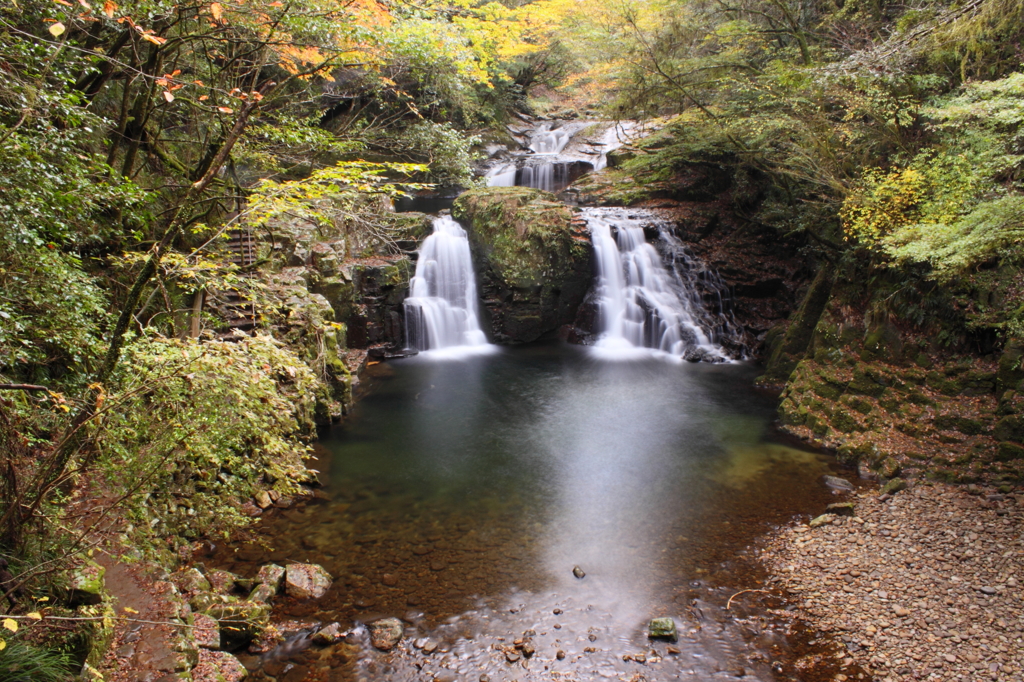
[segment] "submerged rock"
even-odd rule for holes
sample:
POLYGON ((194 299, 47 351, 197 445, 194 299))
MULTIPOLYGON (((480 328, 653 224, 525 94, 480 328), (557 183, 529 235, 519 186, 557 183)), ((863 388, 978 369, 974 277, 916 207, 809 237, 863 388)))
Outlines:
POLYGON ((343 640, 348 633, 342 630, 341 625, 335 621, 321 628, 311 636, 313 643, 323 646, 331 645, 343 640))
POLYGON ((330 588, 332 584, 332 579, 325 569, 316 564, 291 564, 285 570, 285 591, 289 596, 300 599, 317 599, 323 596, 330 588))
POLYGON ((653 619, 649 622, 648 629, 648 637, 652 639, 665 639, 675 641, 678 639, 676 625, 673 618, 663 617, 653 619))
POLYGON ((572 572, 574 576, 578 579, 583 579, 586 575, 582 568, 581 569, 578 565, 573 567, 572 572))
POLYGON ((396 618, 386 618, 371 623, 368 627, 372 645, 376 648, 383 651, 389 651, 395 647, 404 635, 404 627, 401 621, 396 618))
POLYGON ((834 489, 846 491, 850 491, 854 490, 854 486, 850 482, 843 478, 826 475, 823 480, 827 486, 834 489))

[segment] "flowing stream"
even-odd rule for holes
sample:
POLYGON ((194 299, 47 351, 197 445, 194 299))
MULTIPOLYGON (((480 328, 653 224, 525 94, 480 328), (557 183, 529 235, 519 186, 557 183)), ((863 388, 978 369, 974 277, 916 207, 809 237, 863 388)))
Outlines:
POLYGON ((326 484, 313 503, 269 515, 262 527, 270 548, 247 544, 222 553, 217 563, 248 576, 266 562, 310 561, 323 565, 337 580, 328 595, 317 601, 276 600, 275 618, 339 623, 354 630, 342 646, 308 649, 286 660, 242 656, 258 672, 253 679, 315 679, 364 681, 614 679, 679 680, 772 679, 768 660, 785 654, 786 641, 745 598, 724 609, 732 593, 761 586, 763 578, 748 548, 771 524, 823 508, 830 496, 818 480, 831 469, 825 456, 790 447, 770 430, 774 402, 751 389, 755 368, 742 364, 668 363, 652 358, 623 362, 603 362, 582 347, 555 344, 503 349, 457 362, 436 362, 422 355, 370 367, 369 389, 346 422, 323 434, 316 463, 326 484), (397 652, 373 650, 359 624, 394 615, 408 623, 407 637, 397 652), (675 618, 681 636, 677 643, 647 641, 645 623, 658 615, 675 618), (506 653, 524 636, 537 651, 530 659, 506 653))
POLYGON ((478 301, 469 243, 465 230, 449 216, 440 216, 434 219, 434 231, 423 243, 420 249, 415 274, 411 281, 410 294, 404 303, 406 323, 407 345, 410 350, 458 356, 473 352, 493 350, 480 327, 477 313, 478 301))

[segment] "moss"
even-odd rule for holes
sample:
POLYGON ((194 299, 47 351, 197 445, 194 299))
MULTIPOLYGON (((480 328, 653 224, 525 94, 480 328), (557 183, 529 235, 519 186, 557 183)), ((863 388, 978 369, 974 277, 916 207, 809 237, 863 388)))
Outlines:
POLYGON ((1003 462, 1019 460, 1024 459, 1024 446, 1015 442, 1004 441, 999 444, 995 460, 1003 462))
POLYGON ((772 382, 781 382, 786 380, 806 353, 810 344, 812 337, 831 294, 833 279, 831 269, 822 266, 811 284, 798 310, 792 317, 782 341, 772 354, 767 363, 763 381, 772 382))

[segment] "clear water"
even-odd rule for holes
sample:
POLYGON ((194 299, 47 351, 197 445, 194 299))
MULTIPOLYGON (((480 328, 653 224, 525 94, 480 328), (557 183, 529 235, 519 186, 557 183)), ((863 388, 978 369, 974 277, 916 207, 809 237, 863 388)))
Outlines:
MULTIPOLYGON (((414 357, 371 367, 370 389, 347 422, 323 435, 319 467, 326 483, 318 500, 303 507, 270 514, 261 529, 270 547, 246 546, 222 553, 221 565, 251 575, 263 561, 310 561, 322 564, 337 580, 327 597, 312 603, 279 598, 274 617, 338 622, 356 629, 345 644, 321 650, 310 649, 291 661, 271 660, 255 679, 303 665, 313 679, 362 680, 551 680, 629 679, 640 672, 647 681, 733 679, 740 670, 750 679, 771 679, 768 651, 786 642, 766 625, 756 600, 739 599, 728 613, 723 609, 731 593, 760 586, 763 577, 748 549, 771 524, 785 522, 797 513, 819 513, 831 496, 819 479, 831 466, 825 456, 792 448, 772 436, 773 401, 751 389, 755 368, 742 364, 672 364, 659 361, 601 362, 577 346, 547 345, 515 348, 450 363, 414 357), (371 649, 358 625, 382 616, 399 616, 408 622, 409 635, 400 650, 387 654, 371 649), (675 618, 681 635, 677 644, 648 642, 644 625, 657 615, 675 618), (509 662, 503 649, 525 634, 537 651, 532 658, 509 662), (430 636, 440 648, 427 656, 413 647, 414 639, 430 636), (622 657, 640 654, 660 660, 640 664, 622 657), (582 580, 573 575, 574 565, 587 573, 582 580)), ((261 660, 248 656, 246 664, 259 669, 261 660)))

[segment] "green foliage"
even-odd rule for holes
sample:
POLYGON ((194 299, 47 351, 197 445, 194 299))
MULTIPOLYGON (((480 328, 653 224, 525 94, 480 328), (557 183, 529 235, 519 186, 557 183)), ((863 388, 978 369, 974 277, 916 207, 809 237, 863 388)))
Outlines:
POLYGON ((481 141, 478 137, 466 134, 448 123, 439 124, 428 121, 421 121, 405 129, 397 138, 397 142, 405 148, 407 154, 414 158, 424 159, 429 167, 429 179, 444 186, 468 186, 473 182, 472 164, 474 157, 471 149, 481 141))
POLYGON ((0 651, 0 682, 64 682, 72 676, 71 663, 67 655, 54 650, 41 648, 14 640, 0 651))
POLYGON ((294 494, 305 473, 302 460, 308 449, 300 440, 313 436, 313 417, 317 379, 300 359, 267 336, 259 336, 236 343, 184 342, 160 338, 136 340, 128 349, 116 379, 117 383, 93 429, 106 488, 123 497, 126 511, 137 524, 137 533, 156 539, 174 536, 193 539, 204 533, 226 533, 250 522, 239 506, 259 489, 272 486, 284 494, 294 494))

